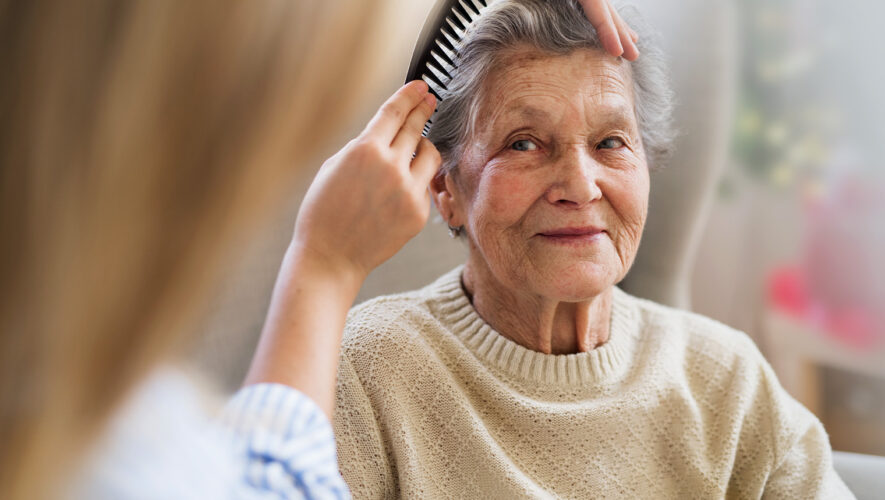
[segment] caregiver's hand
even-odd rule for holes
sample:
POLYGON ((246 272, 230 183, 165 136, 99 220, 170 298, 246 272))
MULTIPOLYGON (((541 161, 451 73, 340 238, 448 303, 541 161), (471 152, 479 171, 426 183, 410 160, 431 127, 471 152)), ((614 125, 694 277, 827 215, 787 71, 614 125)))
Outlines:
POLYGON ((323 165, 304 198, 296 224, 293 244, 294 250, 306 253, 305 258, 316 259, 316 265, 329 266, 336 274, 354 276, 360 281, 373 269, 394 255, 404 244, 421 230, 428 218, 430 202, 427 186, 440 165, 440 156, 436 149, 420 132, 436 106, 434 95, 428 93, 427 84, 421 81, 413 81, 399 89, 380 109, 362 133, 323 165))
POLYGON ((637 47, 638 35, 623 21, 618 13, 608 0, 579 0, 587 17, 596 29, 603 45, 612 56, 621 56, 630 61, 635 61, 640 55, 637 47))
POLYGON ((429 213, 430 200, 427 188, 441 161, 439 153, 429 141, 421 137, 422 128, 437 104, 424 82, 416 81, 405 85, 384 104, 362 133, 323 165, 306 194, 296 221, 294 235, 280 270, 263 331, 245 383, 277 383, 296 388, 310 397, 331 417, 334 403, 334 391, 341 337, 347 312, 368 273, 393 255, 425 225, 429 213))

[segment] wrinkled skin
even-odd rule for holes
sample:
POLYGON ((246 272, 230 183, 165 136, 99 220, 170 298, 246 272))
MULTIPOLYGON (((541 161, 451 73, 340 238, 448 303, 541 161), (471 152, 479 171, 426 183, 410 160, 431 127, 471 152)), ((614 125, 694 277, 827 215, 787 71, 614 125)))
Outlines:
POLYGON ((648 168, 634 111, 631 73, 628 62, 596 50, 580 49, 566 56, 548 56, 524 47, 510 53, 484 82, 474 132, 453 174, 436 176, 431 187, 438 207, 451 226, 464 225, 471 251, 464 273, 464 284, 479 314, 503 335, 532 350, 548 353, 569 353, 589 350, 607 341, 613 286, 625 276, 636 255, 647 213, 649 186, 648 168))

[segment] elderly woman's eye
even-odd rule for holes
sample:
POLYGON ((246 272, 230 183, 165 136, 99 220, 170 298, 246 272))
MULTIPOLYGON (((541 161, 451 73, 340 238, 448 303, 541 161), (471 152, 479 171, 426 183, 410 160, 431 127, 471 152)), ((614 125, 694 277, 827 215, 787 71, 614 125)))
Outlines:
POLYGON ((599 149, 616 149, 625 146, 625 142, 616 137, 609 137, 600 142, 598 146, 599 149))
POLYGON ((529 140, 517 140, 511 144, 511 149, 519 151, 532 151, 537 149, 538 147, 533 141, 529 140))

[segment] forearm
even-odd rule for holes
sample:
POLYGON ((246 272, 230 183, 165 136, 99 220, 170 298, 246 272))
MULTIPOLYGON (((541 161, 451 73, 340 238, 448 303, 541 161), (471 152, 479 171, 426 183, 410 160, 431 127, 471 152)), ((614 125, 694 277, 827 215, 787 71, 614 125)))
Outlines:
POLYGON ((333 410, 336 375, 341 338, 347 312, 355 298, 365 277, 360 272, 332 267, 323 262, 321 256, 312 256, 308 251, 293 244, 287 251, 276 284, 264 328, 248 374, 244 382, 245 385, 265 382, 278 383, 294 387, 308 396, 331 418, 333 410))
POLYGON ((421 133, 436 104, 426 83, 419 81, 406 84, 386 102, 361 134, 323 164, 305 196, 295 225, 292 242, 281 267, 260 341, 244 384, 267 382, 283 384, 297 389, 314 400, 328 416, 332 416, 340 344, 347 312, 368 273, 393 255, 424 226, 429 212, 428 184, 440 165, 440 154, 421 133))

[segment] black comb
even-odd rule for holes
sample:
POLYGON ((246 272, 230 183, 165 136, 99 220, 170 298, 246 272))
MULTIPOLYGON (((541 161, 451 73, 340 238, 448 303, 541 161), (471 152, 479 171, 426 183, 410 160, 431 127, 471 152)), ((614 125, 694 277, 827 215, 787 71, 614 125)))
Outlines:
MULTIPOLYGON (((441 93, 452 77, 452 72, 456 67, 460 42, 468 26, 478 18, 489 2, 485 0, 437 0, 425 21, 413 53, 405 83, 422 78, 428 85, 430 91, 439 101, 441 93)), ((423 135, 428 135, 432 119, 425 125, 423 135)))

